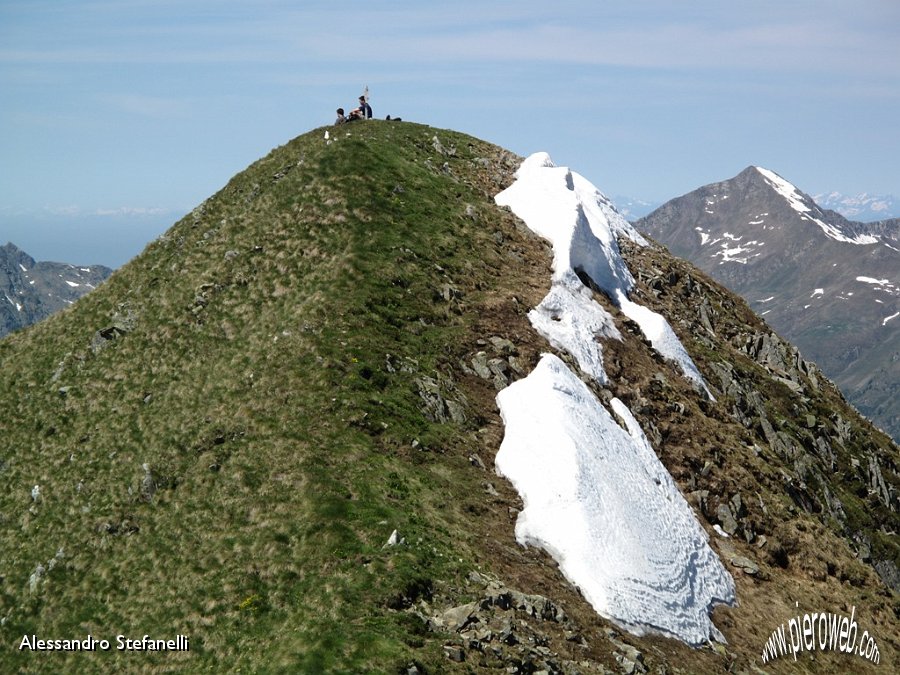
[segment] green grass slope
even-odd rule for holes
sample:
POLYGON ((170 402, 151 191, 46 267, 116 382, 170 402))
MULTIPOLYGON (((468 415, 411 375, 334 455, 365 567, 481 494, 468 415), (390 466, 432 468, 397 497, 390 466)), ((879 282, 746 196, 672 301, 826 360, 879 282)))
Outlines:
POLYGON ((500 175, 516 164, 500 149, 454 133, 408 124, 371 123, 331 129, 332 143, 317 129, 296 139, 249 167, 76 306, 33 329, 0 342, 0 605, 3 668, 33 668, 50 660, 14 650, 25 633, 44 637, 191 636, 190 654, 51 655, 56 665, 72 669, 178 664, 221 672, 239 668, 358 672, 408 660, 423 628, 389 607, 430 591, 433 579, 453 580, 475 564, 456 503, 478 487, 464 454, 450 452, 463 442, 463 430, 477 428, 477 412, 465 413, 468 423, 443 424, 424 415, 418 377, 435 376, 471 333, 472 318, 459 307, 495 292, 504 263, 496 239, 504 226, 515 237, 515 226, 497 210, 485 207, 500 175), (407 542, 405 546, 383 547, 395 528, 407 542))

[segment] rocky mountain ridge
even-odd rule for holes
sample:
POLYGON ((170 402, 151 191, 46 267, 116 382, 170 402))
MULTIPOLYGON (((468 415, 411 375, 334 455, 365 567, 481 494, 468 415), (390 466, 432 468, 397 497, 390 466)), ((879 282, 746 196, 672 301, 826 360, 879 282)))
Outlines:
POLYGON ((900 250, 893 221, 871 224, 848 221, 837 213, 819 208, 813 200, 774 172, 750 166, 734 178, 703 187, 671 201, 634 225, 668 247, 674 254, 687 259, 742 296, 780 333, 798 346, 806 358, 818 364, 826 374, 836 382, 855 406, 897 439, 900 435, 900 282, 900 250))
POLYGON ((38 262, 10 242, 0 248, 0 293, 3 297, 0 301, 0 337, 10 332, 38 322, 53 313, 71 305, 80 297, 95 288, 111 274, 112 270, 101 265, 83 266, 52 262, 38 262))
MULTIPOLYGON (((515 524, 525 505, 512 485, 496 473, 495 457, 506 432, 495 398, 528 375, 547 352, 578 373, 578 360, 537 333, 528 317, 550 291, 551 246, 493 199, 512 183, 522 159, 490 144, 449 130, 375 121, 337 132, 317 129, 290 141, 243 171, 72 309, 0 341, 0 405, 6 411, 0 445, 0 643, 17 646, 23 636, 189 635, 191 652, 132 654, 8 652, 12 669, 90 672, 162 669, 315 672, 499 672, 526 673, 757 672, 770 631, 802 611, 855 609, 861 627, 876 637, 883 665, 898 659, 898 462, 896 445, 854 412, 831 383, 733 294, 663 248, 619 239, 618 246, 634 279, 630 299, 665 317, 711 390, 709 397, 655 348, 639 325, 581 269, 585 292, 611 316, 615 331, 598 337, 608 381, 582 380, 601 406, 626 405, 735 581, 737 607, 717 606, 712 619, 727 641, 695 648, 649 631, 639 636, 598 615, 545 551, 516 541, 515 524)), ((858 656, 824 651, 779 659, 783 672, 879 672, 858 656)))

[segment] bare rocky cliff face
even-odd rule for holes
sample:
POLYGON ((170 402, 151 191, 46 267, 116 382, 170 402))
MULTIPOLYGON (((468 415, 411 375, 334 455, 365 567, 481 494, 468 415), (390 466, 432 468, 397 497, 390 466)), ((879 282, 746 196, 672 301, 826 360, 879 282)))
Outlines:
POLYGON ((52 262, 38 262, 10 242, 0 248, 0 336, 33 324, 70 305, 80 297, 94 289, 112 273, 111 269, 99 265, 83 266, 52 262))
POLYGON ((776 175, 751 166, 732 179, 708 185, 670 201, 634 225, 745 298, 770 326, 798 347, 806 359, 815 362, 859 410, 897 440, 900 436, 900 277, 900 250, 896 238, 896 220, 867 224, 849 221, 838 213, 820 208, 812 199, 776 175))

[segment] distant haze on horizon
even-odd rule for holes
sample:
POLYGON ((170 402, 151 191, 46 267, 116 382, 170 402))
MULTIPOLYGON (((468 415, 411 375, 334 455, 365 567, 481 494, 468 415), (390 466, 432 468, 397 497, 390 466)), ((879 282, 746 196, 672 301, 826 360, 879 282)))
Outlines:
POLYGON ((673 3, 656 0, 645 2, 463 2, 448 6, 410 2, 289 2, 285 0, 133 0, 4 0, 0 12, 0 245, 9 240, 36 258, 118 266, 252 162, 301 133, 333 121, 335 107, 351 108, 367 84, 376 117, 392 116, 472 134, 523 155, 542 149, 588 178, 604 192, 659 203, 736 174, 750 164, 767 166, 808 193, 900 194, 900 3, 891 0, 823 0, 673 3))

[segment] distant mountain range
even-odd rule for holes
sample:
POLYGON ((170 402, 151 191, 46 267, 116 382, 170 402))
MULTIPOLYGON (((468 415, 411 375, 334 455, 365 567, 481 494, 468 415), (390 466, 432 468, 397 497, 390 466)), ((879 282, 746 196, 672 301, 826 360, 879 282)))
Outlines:
POLYGON ((53 313, 70 305, 84 294, 92 290, 112 273, 111 269, 101 265, 83 266, 54 262, 37 262, 30 256, 10 242, 0 248, 0 303, 0 337, 41 320, 53 313))
POLYGON ((633 220, 644 216, 650 213, 662 204, 658 201, 650 201, 638 198, 620 195, 612 197, 612 201, 619 213, 628 219, 633 220))
MULTIPOLYGON (((871 195, 866 193, 850 196, 835 191, 828 193, 821 193, 813 196, 814 201, 824 209, 831 210, 850 220, 868 223, 900 218, 900 199, 891 195, 871 195)), ((628 219, 633 220, 646 216, 663 204, 659 201, 652 201, 624 195, 617 195, 612 198, 617 210, 628 219)))
POLYGON ((850 196, 837 192, 815 194, 814 199, 821 207, 835 211, 849 219, 866 222, 877 221, 900 217, 900 200, 892 195, 871 195, 866 193, 850 196))
POLYGON ((669 247, 674 254, 692 261, 726 286, 744 296, 766 321, 800 348, 805 357, 816 362, 856 407, 895 438, 900 438, 900 235, 900 218, 872 223, 850 221, 835 211, 822 208, 815 200, 775 173, 761 167, 749 167, 734 178, 705 186, 670 201, 635 223, 637 228, 669 247))

